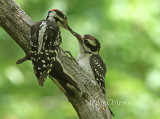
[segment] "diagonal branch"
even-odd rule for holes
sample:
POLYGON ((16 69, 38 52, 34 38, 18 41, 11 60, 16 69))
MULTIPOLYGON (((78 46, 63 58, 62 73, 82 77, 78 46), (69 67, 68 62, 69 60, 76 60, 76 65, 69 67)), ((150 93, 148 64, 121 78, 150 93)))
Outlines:
MULTIPOLYGON (((108 107, 105 99, 97 83, 92 79, 78 66, 73 62, 65 57, 64 57, 64 53, 62 49, 61 51, 58 57, 59 57, 63 64, 66 70, 75 78, 79 88, 80 88, 80 91, 75 90, 71 93, 72 92, 68 92, 65 94, 68 99, 71 103, 75 109, 80 119, 110 119, 112 118, 108 107)), ((30 45, 29 46, 30 34, 30 28, 33 23, 34 23, 32 19, 12 0, 0 0, 0 25, 13 39, 22 49, 26 54, 26 57, 29 53, 30 45)))

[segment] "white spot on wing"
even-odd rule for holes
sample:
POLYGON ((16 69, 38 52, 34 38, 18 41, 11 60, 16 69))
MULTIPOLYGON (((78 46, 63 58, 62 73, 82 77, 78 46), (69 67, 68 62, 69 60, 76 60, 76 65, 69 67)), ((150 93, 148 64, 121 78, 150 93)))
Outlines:
POLYGON ((47 65, 43 64, 43 67, 46 68, 46 66, 47 65))
POLYGON ((50 64, 50 67, 54 66, 52 65, 54 64, 50 64))
POLYGON ((44 62, 45 64, 45 60, 41 60, 43 64, 44 62))

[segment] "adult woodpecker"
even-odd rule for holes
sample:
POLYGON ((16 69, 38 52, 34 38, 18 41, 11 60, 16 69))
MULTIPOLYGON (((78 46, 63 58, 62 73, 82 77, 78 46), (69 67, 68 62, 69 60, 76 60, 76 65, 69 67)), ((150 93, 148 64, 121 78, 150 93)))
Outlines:
POLYGON ((73 86, 77 88, 77 84, 76 84, 74 79, 66 70, 63 66, 60 60, 57 56, 59 52, 60 45, 62 41, 61 36, 59 29, 59 27, 56 22, 55 22, 48 20, 43 20, 41 21, 36 23, 32 25, 31 30, 31 37, 30 44, 31 46, 30 55, 34 70, 36 76, 39 82, 39 85, 43 86, 43 84, 48 75, 50 77, 54 80, 54 81, 64 93, 67 89, 71 87, 67 87, 69 86, 73 86), (59 69, 60 72, 56 72, 56 68, 59 69), (64 76, 66 80, 64 80, 64 76))

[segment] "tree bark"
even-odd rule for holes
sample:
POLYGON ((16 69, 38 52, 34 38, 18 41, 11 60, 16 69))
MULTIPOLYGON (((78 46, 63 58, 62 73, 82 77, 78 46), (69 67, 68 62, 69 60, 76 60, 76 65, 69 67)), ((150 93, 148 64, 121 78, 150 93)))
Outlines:
MULTIPOLYGON (((60 50, 59 56, 58 56, 62 62, 65 68, 75 79, 77 84, 80 89, 80 91, 76 90, 71 91, 73 92, 68 92, 65 94, 68 99, 71 103, 76 111, 80 119, 112 119, 112 117, 105 99, 97 83, 89 76, 77 65, 73 62, 65 57, 63 56, 65 55, 63 51, 64 50, 60 50)), ((0 25, 13 39, 22 49, 25 53, 27 55, 29 55, 30 45, 29 46, 30 34, 30 28, 34 22, 33 21, 13 0, 0 0, 0 25)))

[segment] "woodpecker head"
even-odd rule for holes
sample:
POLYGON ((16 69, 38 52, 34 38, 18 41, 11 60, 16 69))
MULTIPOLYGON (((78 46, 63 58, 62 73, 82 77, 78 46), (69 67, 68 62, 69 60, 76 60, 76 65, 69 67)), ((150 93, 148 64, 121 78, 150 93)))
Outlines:
POLYGON ((80 42, 83 46, 84 51, 87 53, 95 54, 99 54, 100 48, 100 42, 94 37, 90 35, 87 34, 82 37, 80 42))
POLYGON ((64 27, 64 28, 68 29, 69 26, 68 25, 67 18, 63 12, 57 9, 51 9, 48 13, 47 17, 46 18, 46 19, 57 22, 58 26, 60 27, 64 27))
POLYGON ((57 9, 51 9, 48 13, 47 17, 45 18, 51 21, 53 21, 57 23, 59 27, 62 27, 68 30, 78 39, 82 38, 80 37, 82 36, 72 30, 68 24, 67 18, 65 14, 61 11, 57 9))

